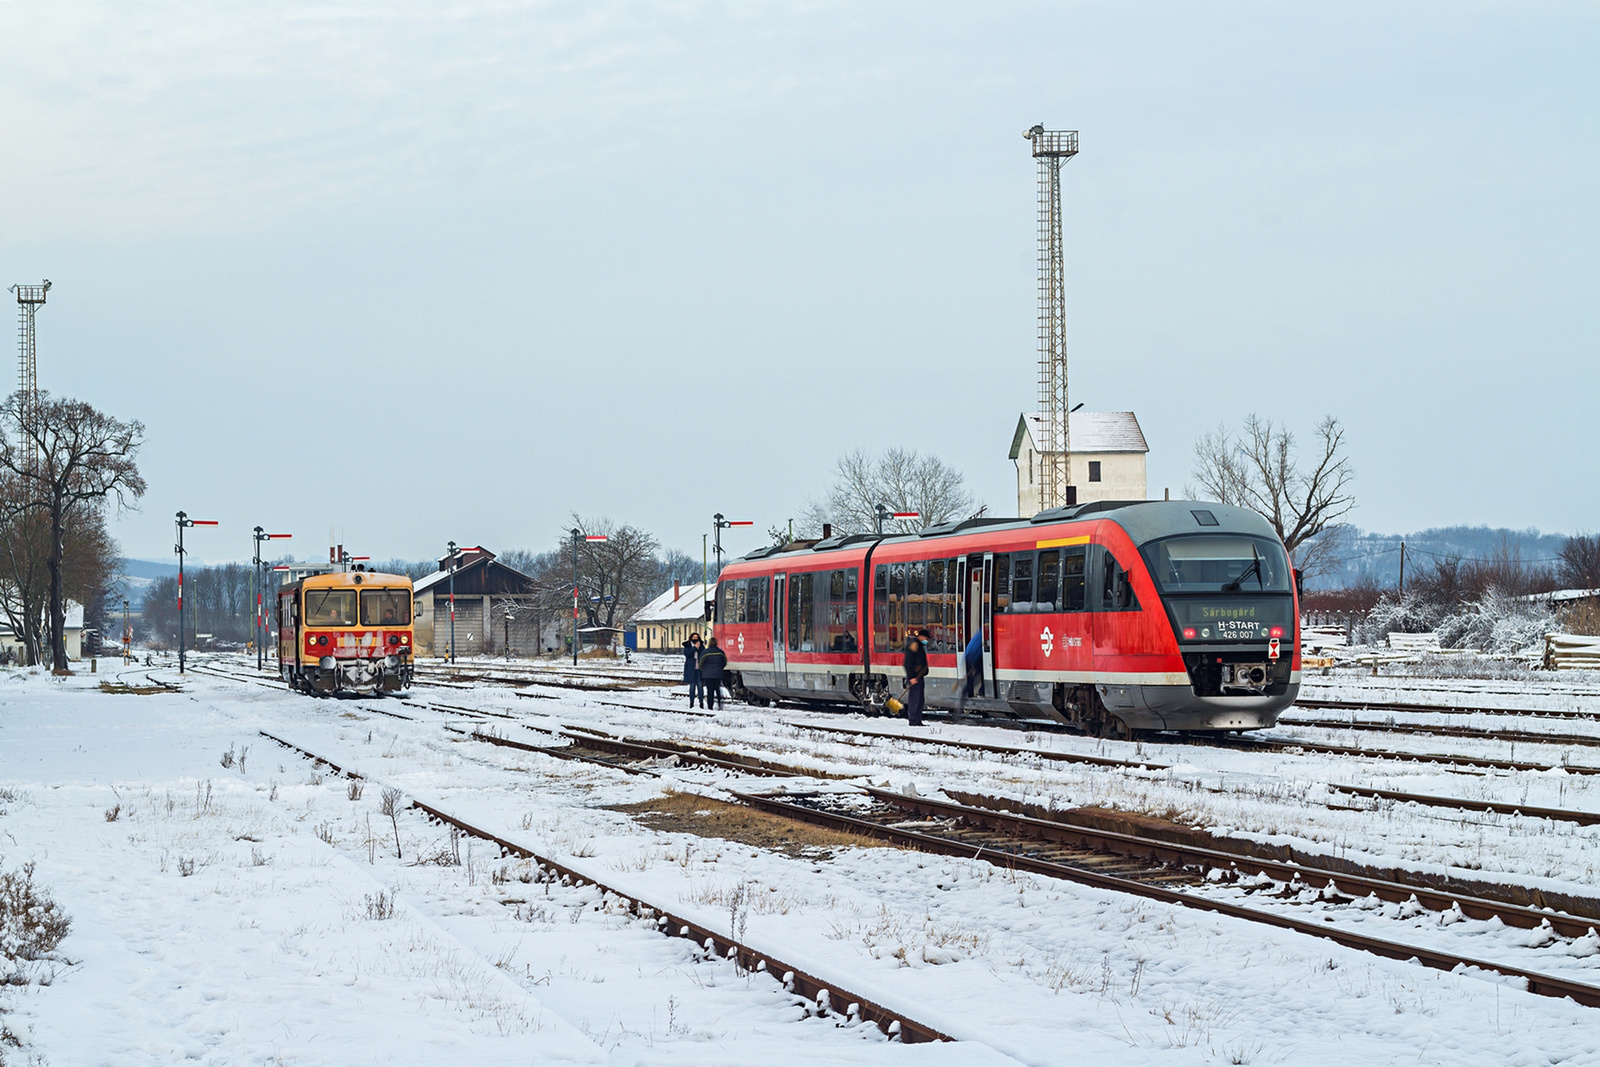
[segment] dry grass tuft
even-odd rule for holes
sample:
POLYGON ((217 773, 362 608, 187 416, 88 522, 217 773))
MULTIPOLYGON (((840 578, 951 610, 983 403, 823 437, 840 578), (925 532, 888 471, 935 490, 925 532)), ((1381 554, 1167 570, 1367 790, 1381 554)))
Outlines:
POLYGON ((853 847, 893 847, 874 839, 837 832, 691 793, 669 792, 662 796, 642 803, 612 806, 611 810, 625 812, 653 829, 727 840, 746 845, 813 859, 831 858, 832 850, 853 847))

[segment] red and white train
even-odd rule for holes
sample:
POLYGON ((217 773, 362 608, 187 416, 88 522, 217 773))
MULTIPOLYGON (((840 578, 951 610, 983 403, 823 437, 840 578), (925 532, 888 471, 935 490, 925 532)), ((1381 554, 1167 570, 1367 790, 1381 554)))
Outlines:
POLYGON ((926 632, 930 671, 926 701, 930 708, 954 708, 961 679, 961 653, 975 632, 982 636, 982 690, 966 707, 979 714, 1053 718, 1101 735, 1124 736, 1135 730, 1227 731, 1268 728, 1299 693, 1298 593, 1287 553, 1269 522, 1249 510, 1203 502, 1094 502, 1043 512, 1031 519, 973 519, 899 536, 850 535, 758 551, 726 566, 717 584, 715 634, 727 655, 733 695, 756 703, 785 699, 877 707, 903 687, 902 656, 910 632, 926 632))

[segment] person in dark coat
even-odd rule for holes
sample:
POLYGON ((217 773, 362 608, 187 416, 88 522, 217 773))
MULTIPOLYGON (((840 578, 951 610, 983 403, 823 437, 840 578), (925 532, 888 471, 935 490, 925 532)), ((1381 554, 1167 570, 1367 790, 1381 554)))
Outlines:
POLYGON ((904 657, 904 669, 907 680, 906 711, 909 725, 921 726, 925 699, 925 680, 928 674, 928 662, 924 644, 920 635, 914 633, 908 641, 904 657))
POLYGON ((965 682, 958 701, 958 710, 964 711, 966 701, 976 695, 982 680, 982 630, 975 631, 963 653, 963 661, 965 672, 965 682))
POLYGON ((718 645, 717 639, 713 637, 700 655, 699 665, 703 689, 704 707, 710 708, 714 699, 717 708, 723 708, 722 685, 723 673, 727 663, 727 656, 718 645))
POLYGON ((694 633, 683 644, 685 659, 684 678, 689 688, 689 703, 692 708, 699 702, 703 703, 701 679, 699 664, 702 653, 701 639, 698 633, 694 633))

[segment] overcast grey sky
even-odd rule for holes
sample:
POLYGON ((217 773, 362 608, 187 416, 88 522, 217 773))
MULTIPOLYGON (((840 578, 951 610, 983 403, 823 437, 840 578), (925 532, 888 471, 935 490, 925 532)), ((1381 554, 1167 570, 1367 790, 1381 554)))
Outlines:
POLYGON ((1257 411, 1308 434, 1326 412, 1347 424, 1362 527, 1396 531, 1457 522, 1573 530, 1600 527, 1600 300, 1600 8, 1593 4, 989 4, 53 3, 0 1, 0 282, 53 280, 39 323, 41 387, 146 423, 147 498, 115 526, 127 555, 170 560, 174 510, 224 522, 191 538, 197 559, 245 558, 253 525, 293 531, 298 555, 321 557, 331 527, 355 553, 430 557, 449 539, 499 548, 553 544, 572 510, 638 524, 694 554, 713 512, 779 524, 822 491, 841 451, 898 444, 942 455, 1001 513, 1015 505, 1009 434, 1034 394, 1034 167, 1021 132, 1034 123, 1081 131, 1082 154, 1064 168, 1072 396, 1096 410, 1136 410, 1149 442, 1149 491, 1184 485, 1196 435, 1257 411))

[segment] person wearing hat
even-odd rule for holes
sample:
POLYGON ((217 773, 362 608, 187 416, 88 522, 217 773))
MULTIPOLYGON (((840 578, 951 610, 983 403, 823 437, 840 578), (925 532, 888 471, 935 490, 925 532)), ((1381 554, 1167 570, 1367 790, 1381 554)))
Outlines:
POLYGON ((908 724, 920 727, 925 703, 925 679, 928 674, 928 662, 924 643, 920 634, 913 632, 908 642, 904 657, 904 669, 907 680, 906 709, 908 724))

